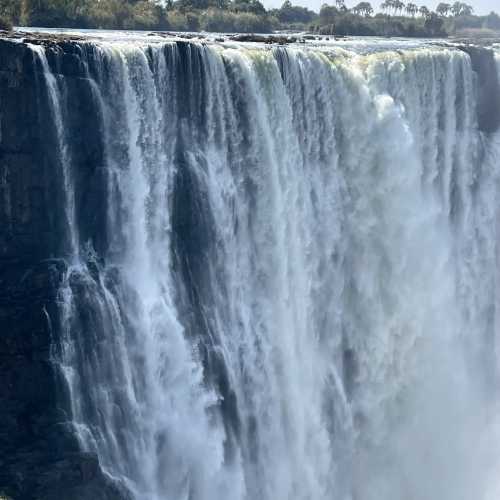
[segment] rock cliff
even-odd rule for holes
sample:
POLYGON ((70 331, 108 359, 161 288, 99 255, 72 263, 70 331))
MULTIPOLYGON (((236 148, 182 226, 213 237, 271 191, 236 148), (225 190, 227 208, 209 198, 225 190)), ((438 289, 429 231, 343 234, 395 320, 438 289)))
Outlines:
MULTIPOLYGON (((58 328, 57 290, 66 266, 61 258, 63 253, 62 196, 54 154, 54 132, 49 125, 46 92, 32 52, 25 43, 0 39, 0 492, 16 500, 91 500, 110 500, 124 497, 101 471, 95 455, 81 452, 70 423, 71 413, 68 397, 57 362, 58 328)), ((67 62, 60 70, 66 73, 69 84, 76 85, 82 76, 72 65, 78 62, 71 54, 71 44, 66 44, 67 62)), ((96 165, 93 148, 81 148, 82 156, 79 160, 82 164, 96 165)), ((83 126, 81 140, 92 140, 83 126)), ((81 182, 92 182, 90 172, 81 182)))

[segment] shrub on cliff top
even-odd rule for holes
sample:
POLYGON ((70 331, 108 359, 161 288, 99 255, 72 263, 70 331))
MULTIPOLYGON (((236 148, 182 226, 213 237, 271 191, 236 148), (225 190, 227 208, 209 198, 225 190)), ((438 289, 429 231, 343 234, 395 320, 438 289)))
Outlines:
POLYGON ((201 13, 201 29, 210 32, 225 32, 254 33, 270 33, 278 22, 275 18, 268 16, 257 15, 250 12, 238 12, 226 11, 219 9, 211 8, 201 13))
MULTIPOLYGON (((12 29, 12 24, 7 18, 1 17, 0 18, 0 30, 7 30, 7 31, 12 29)), ((1 500, 1 496, 0 498, 1 500)))

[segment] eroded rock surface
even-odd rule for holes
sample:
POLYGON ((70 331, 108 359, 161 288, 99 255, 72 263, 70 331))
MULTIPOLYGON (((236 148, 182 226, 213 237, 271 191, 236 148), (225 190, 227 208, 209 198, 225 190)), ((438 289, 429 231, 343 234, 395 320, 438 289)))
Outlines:
MULTIPOLYGON (((50 126, 50 115, 40 70, 34 62, 33 53, 26 44, 15 40, 0 40, 0 491, 14 500, 116 500, 127 497, 101 472, 96 455, 81 452, 72 427, 69 400, 56 359, 59 338, 57 297, 59 285, 66 268, 62 255, 63 225, 62 195, 58 178, 54 132, 50 126)), ((82 75, 78 73, 78 60, 73 58, 64 68, 69 85, 77 85, 82 75)), ((93 164, 92 152, 82 147, 81 164, 93 164)), ((88 172, 81 177, 82 184, 92 182, 92 172, 88 172)), ((66 41, 67 55, 71 58, 71 44, 66 41)), ((43 37, 34 36, 29 43, 41 41, 43 37)), ((45 39, 43 43, 56 43, 56 39, 45 39)))

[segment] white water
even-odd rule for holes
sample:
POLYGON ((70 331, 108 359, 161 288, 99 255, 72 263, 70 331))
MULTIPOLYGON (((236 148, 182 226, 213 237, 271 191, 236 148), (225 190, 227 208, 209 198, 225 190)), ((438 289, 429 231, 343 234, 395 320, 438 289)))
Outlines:
MULTIPOLYGON (((62 363, 70 386, 73 417, 83 447, 96 451, 106 472, 129 487, 138 500, 199 500, 479 500, 494 497, 499 458, 495 352, 497 325, 497 200, 500 134, 486 136, 477 130, 474 78, 469 57, 459 50, 429 47, 365 54, 344 50, 274 49, 190 45, 99 42, 87 71, 100 115, 88 118, 102 121, 107 181, 106 212, 108 247, 105 255, 96 255, 90 242, 80 246, 69 169, 63 179, 71 241, 76 263, 69 268, 61 293, 65 340, 62 363)), ((64 166, 71 160, 59 100, 65 100, 40 50, 64 166)))
POLYGON ((61 83, 51 71, 47 59, 44 48, 40 45, 30 45, 31 49, 40 63, 44 79, 46 83, 47 93, 52 113, 51 117, 55 126, 57 139, 56 143, 59 150, 60 164, 60 170, 62 181, 66 209, 64 213, 65 219, 65 224, 69 235, 68 239, 69 246, 68 253, 71 259, 77 258, 79 244, 77 230, 75 226, 75 206, 73 181, 71 177, 71 160, 65 135, 65 128, 63 112, 61 105, 61 98, 62 92, 60 88, 61 83))

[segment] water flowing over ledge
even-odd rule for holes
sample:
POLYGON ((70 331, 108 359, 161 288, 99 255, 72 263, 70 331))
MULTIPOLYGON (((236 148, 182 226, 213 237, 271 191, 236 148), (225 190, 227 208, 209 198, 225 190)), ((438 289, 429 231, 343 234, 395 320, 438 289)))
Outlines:
MULTIPOLYGON (((43 195, 48 206, 45 232, 38 243, 44 258, 57 258, 60 271, 52 310, 45 310, 52 330, 51 359, 63 387, 60 400, 79 449, 97 457, 106 477, 120 489, 112 495, 149 500, 317 500, 494 499, 500 450, 497 399, 497 254, 500 93, 499 58, 494 50, 399 42, 386 46, 265 47, 191 42, 104 40, 23 45, 23 62, 30 60, 40 146, 50 178, 43 195)), ((17 210, 11 188, 15 165, 4 163, 3 219, 17 210)), ((3 120, 2 139, 12 140, 3 120)))

